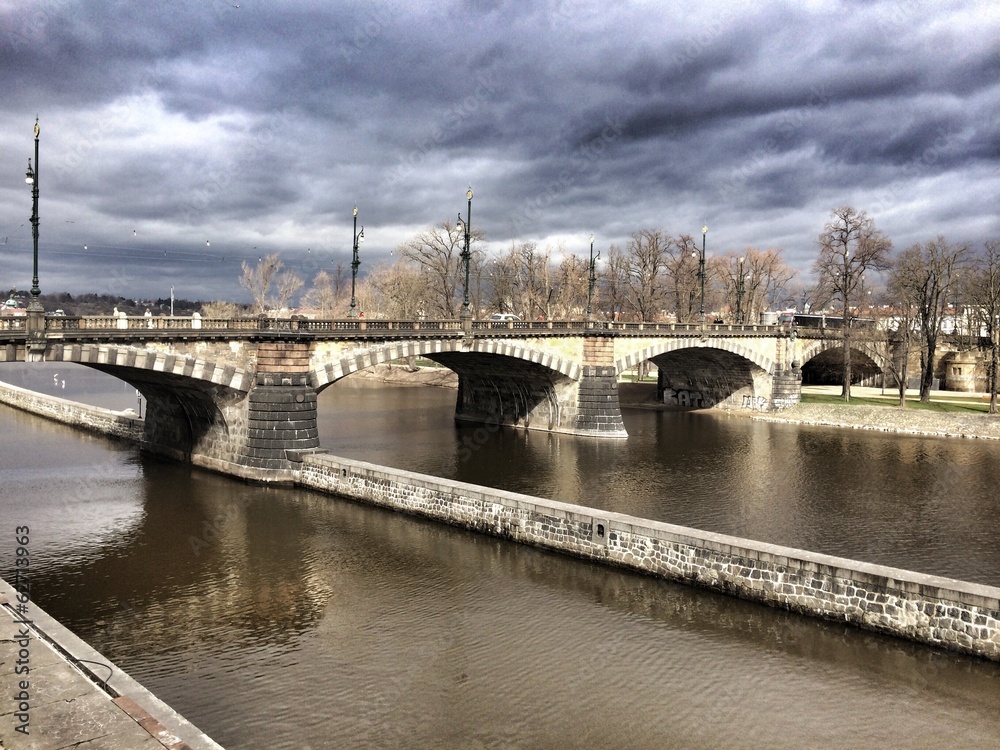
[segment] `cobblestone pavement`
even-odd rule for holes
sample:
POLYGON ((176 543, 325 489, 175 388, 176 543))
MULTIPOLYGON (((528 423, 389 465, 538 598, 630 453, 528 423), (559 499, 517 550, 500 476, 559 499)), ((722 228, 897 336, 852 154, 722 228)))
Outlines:
MULTIPOLYGON (((110 694, 71 662, 64 649, 58 650, 49 639, 73 643, 68 650, 79 651, 81 642, 29 601, 22 616, 16 609, 19 605, 13 587, 0 580, 0 747, 4 750, 59 750, 66 748, 97 750, 192 750, 192 746, 181 740, 131 698, 112 689, 110 694), (32 624, 23 624, 22 619, 30 620, 32 624)), ((200 735, 197 747, 220 748, 206 736, 200 735)), ((89 651, 94 660, 106 661, 97 652, 89 651)), ((126 679, 119 669, 117 680, 126 679)), ((103 669, 114 671, 111 664, 103 669)))

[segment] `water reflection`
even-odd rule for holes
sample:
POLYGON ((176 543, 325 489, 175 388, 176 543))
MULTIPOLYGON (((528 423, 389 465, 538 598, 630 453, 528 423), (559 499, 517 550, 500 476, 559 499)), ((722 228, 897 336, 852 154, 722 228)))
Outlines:
MULTIPOLYGON (((539 747, 736 748, 988 746, 999 734, 997 665, 976 661, 511 544, 308 492, 260 487, 138 455, 132 449, 0 407, 0 463, 5 523, 26 518, 41 534, 33 539, 40 603, 229 748, 539 747), (91 489, 75 500, 74 513, 117 499, 106 530, 77 539, 64 495, 85 477, 91 489), (12 468, 31 480, 5 482, 12 468)), ((671 451, 654 446, 638 456, 643 473, 628 472, 633 460, 620 442, 603 444, 500 430, 466 462, 459 461, 465 427, 447 441, 428 446, 438 426, 451 426, 451 413, 431 405, 454 394, 412 390, 379 398, 398 445, 397 461, 437 461, 460 472, 475 461, 490 475, 528 484, 527 470, 557 488, 584 487, 597 498, 610 481, 593 466, 599 461, 637 489, 626 501, 676 512, 693 481, 705 482, 703 505, 719 507, 726 495, 702 475, 738 461, 751 485, 720 518, 758 524, 770 514, 809 519, 809 501, 794 493, 772 492, 768 473, 756 467, 798 440, 796 431, 777 434, 751 422, 686 418, 681 424, 694 434, 671 451), (713 433, 727 441, 711 456, 690 446, 708 446, 713 433)), ((342 439, 366 452, 391 456, 391 441, 344 422, 342 439)), ((325 420, 353 414, 366 393, 346 392, 342 413, 324 401, 325 420)), ((678 431, 638 414, 637 427, 662 435, 678 431)), ((12 540, 0 535, 0 569, 8 575, 12 540)), ((790 487, 806 474, 788 477, 790 487)))
POLYGON ((349 379, 323 391, 320 398, 320 443, 334 454, 683 525, 940 575, 1000 585, 1000 549, 993 541, 1000 532, 1000 497, 993 488, 1000 485, 1000 445, 992 441, 962 440, 758 422, 722 414, 670 413, 627 408, 623 415, 630 438, 625 441, 600 441, 535 432, 456 425, 452 420, 454 393, 443 389, 377 386, 349 379))

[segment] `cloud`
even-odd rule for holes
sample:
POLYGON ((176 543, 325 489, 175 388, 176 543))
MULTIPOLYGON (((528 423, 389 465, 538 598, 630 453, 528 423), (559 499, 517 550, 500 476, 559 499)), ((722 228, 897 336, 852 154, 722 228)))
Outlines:
POLYGON ((704 222, 710 226, 710 252, 738 251, 746 245, 783 248, 788 262, 808 274, 815 254, 815 239, 832 208, 847 202, 869 211, 899 246, 937 236, 976 243, 1000 234, 995 202, 1000 144, 999 12, 991 2, 711 2, 663 4, 555 0, 551 2, 329 3, 208 0, 133 5, 102 0, 31 0, 0 5, 0 63, 4 71, 0 106, 0 225, 0 286, 30 283, 30 194, 22 186, 35 114, 41 118, 41 281, 44 290, 99 291, 112 284, 136 296, 162 296, 170 282, 186 297, 240 298, 239 261, 275 251, 304 274, 350 260, 351 208, 357 204, 366 228, 365 257, 374 263, 421 229, 464 211, 466 186, 474 186, 473 221, 499 251, 520 240, 566 241, 596 233, 598 245, 623 244, 629 232, 652 225, 674 234, 697 234, 704 222))

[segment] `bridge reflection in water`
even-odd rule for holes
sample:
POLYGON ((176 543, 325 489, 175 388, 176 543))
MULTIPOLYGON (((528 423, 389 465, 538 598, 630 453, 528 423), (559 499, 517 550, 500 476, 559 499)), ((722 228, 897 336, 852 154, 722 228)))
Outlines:
MULTIPOLYGON (((261 747, 522 747, 730 747, 987 746, 999 734, 997 666, 523 548, 311 493, 244 484, 168 462, 16 412, 0 408, 0 496, 5 518, 36 524, 47 542, 36 549, 38 601, 231 750, 261 747), (51 471, 51 455, 59 455, 60 472, 51 471)), ((510 488, 800 546, 997 584, 998 447, 984 441, 954 441, 769 425, 703 415, 625 410, 630 440, 609 442, 453 423, 453 390, 354 386, 350 379, 325 390, 319 401, 321 441, 335 452, 480 483, 508 482, 510 488)), ((1 536, 0 564, 8 574, 12 539, 1 536)), ((76 372, 69 375, 64 395, 72 396, 76 372)), ((125 390, 121 406, 132 406, 134 394, 125 390)))

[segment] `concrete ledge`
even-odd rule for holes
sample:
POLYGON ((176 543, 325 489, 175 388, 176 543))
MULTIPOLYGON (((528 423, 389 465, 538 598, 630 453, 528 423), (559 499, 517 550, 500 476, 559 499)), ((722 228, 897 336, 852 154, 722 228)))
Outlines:
MULTIPOLYGON (((33 639, 46 641, 62 659, 91 681, 96 695, 105 694, 108 701, 112 702, 129 716, 162 746, 167 748, 199 750, 223 750, 220 745, 132 678, 109 659, 78 637, 49 615, 34 602, 30 602, 27 616, 33 639)), ((0 599, 15 603, 18 594, 9 583, 0 578, 0 599)), ((40 681, 38 674, 48 676, 45 671, 32 669, 32 682, 40 681)))
POLYGON ((822 618, 831 619, 942 648, 1000 661, 1000 588, 867 563, 715 533, 433 477, 322 454, 304 455, 298 481, 299 485, 515 541, 672 580, 695 584, 750 600, 822 618))

